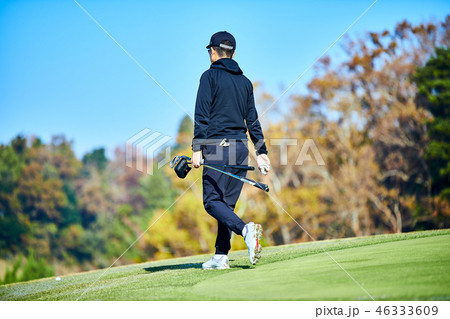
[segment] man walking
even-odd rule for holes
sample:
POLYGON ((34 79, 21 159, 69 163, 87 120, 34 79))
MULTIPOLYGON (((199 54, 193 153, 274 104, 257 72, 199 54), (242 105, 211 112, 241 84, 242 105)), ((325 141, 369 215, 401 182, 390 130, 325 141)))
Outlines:
MULTIPOLYGON (((192 160, 192 166, 196 168, 200 167, 203 160, 210 164, 247 165, 248 161, 247 130, 256 149, 258 169, 265 175, 270 169, 270 164, 264 139, 254 102, 253 89, 252 83, 245 77, 239 66, 233 59, 236 47, 236 40, 228 31, 214 33, 207 48, 212 66, 202 74, 196 100, 194 138, 192 144, 193 153, 192 160)), ((256 264, 261 254, 261 246, 259 242, 262 235, 262 226, 252 222, 245 224, 234 212, 235 206, 240 194, 243 183, 226 175, 204 166, 203 173, 203 202, 206 211, 218 221, 218 231, 215 245, 216 251, 214 256, 208 261, 203 264, 203 269, 226 269, 230 267, 227 255, 231 247, 230 241, 232 232, 243 236, 249 252, 249 259, 252 264, 256 264)), ((227 171, 240 176, 246 176, 246 170, 226 169, 227 171)))

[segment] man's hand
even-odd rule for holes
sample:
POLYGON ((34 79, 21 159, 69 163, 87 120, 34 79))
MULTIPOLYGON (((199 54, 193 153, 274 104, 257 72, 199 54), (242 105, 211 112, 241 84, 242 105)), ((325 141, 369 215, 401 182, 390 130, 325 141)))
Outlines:
POLYGON ((267 175, 267 174, 270 170, 270 161, 267 155, 265 154, 261 154, 257 156, 257 160, 258 168, 263 175, 267 175))
POLYGON ((202 160, 202 151, 195 151, 197 152, 193 152, 192 159, 191 158, 191 163, 194 168, 199 168, 201 166, 202 160))

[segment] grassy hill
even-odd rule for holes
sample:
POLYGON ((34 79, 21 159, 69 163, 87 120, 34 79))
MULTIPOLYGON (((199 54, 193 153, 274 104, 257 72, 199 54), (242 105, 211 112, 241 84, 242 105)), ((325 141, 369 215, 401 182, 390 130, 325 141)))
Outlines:
POLYGON ((402 234, 388 235, 316 242, 274 247, 264 247, 261 261, 255 266, 249 264, 246 250, 230 253, 231 270, 201 270, 201 263, 207 260, 211 255, 187 257, 111 268, 107 271, 101 270, 65 276, 58 280, 53 277, 29 282, 0 286, 0 300, 226 300, 371 300, 371 296, 376 300, 450 300, 450 230, 439 230, 402 234), (345 271, 336 264, 333 259, 343 267, 345 271))

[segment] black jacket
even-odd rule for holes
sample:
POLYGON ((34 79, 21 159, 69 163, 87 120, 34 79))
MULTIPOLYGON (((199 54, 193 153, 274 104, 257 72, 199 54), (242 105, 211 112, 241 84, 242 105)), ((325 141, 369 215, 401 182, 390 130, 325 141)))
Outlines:
POLYGON ((256 149, 257 154, 267 154, 267 151, 254 102, 253 89, 252 83, 244 75, 238 64, 234 60, 227 58, 223 58, 213 63, 210 68, 202 74, 196 100, 194 131, 194 137, 192 145, 193 151, 199 151, 204 143, 206 139, 224 139, 222 138, 246 140, 247 138, 246 132, 249 131, 250 137, 256 149))

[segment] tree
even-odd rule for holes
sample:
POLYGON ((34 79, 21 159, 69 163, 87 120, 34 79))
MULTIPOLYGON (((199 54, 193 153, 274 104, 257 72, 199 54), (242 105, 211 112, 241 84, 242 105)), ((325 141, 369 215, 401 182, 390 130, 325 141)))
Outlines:
POLYGON ((106 168, 108 161, 105 154, 105 149, 103 148, 98 148, 89 153, 86 153, 83 157, 82 161, 85 166, 91 166, 91 165, 97 168, 100 172, 104 170, 106 168))
POLYGON ((433 195, 438 195, 450 202, 450 48, 437 47, 435 56, 429 59, 424 67, 418 68, 414 78, 418 88, 416 103, 429 111, 433 115, 433 119, 428 122, 428 135, 430 140, 425 153, 425 157, 432 176, 432 191, 433 195))
POLYGON ((188 115, 185 115, 181 122, 180 123, 176 140, 177 141, 177 145, 175 148, 175 150, 183 149, 190 145, 192 140, 193 132, 194 128, 192 120, 188 115))
POLYGON ((21 236, 27 232, 26 222, 20 213, 21 209, 21 205, 17 195, 17 189, 22 170, 25 164, 26 139, 22 136, 18 136, 11 141, 11 145, 0 145, 0 251, 3 256, 7 251, 16 252, 22 248, 21 236))
MULTIPOLYGON (((344 61, 339 64, 333 63, 330 57, 323 58, 316 66, 316 74, 308 85, 308 91, 303 95, 291 95, 291 107, 285 112, 283 122, 272 123, 265 133, 266 138, 290 138, 298 143, 288 147, 288 165, 279 164, 279 148, 269 147, 274 171, 269 175, 274 193, 282 206, 316 238, 328 238, 367 235, 385 232, 398 232, 424 228, 444 227, 439 218, 448 214, 448 205, 432 209, 433 200, 430 188, 431 175, 425 157, 428 141, 426 120, 431 118, 429 112, 415 104, 416 87, 411 78, 418 66, 423 66, 437 46, 448 46, 450 17, 443 22, 412 25, 406 21, 397 24, 393 31, 372 32, 361 38, 349 39, 342 45, 345 55, 344 61), (302 143, 307 138, 313 138, 325 160, 326 168, 315 165, 294 165, 302 143)), ((266 197, 252 193, 252 207, 245 211, 264 223, 265 235, 273 243, 286 243, 310 239, 294 222, 266 197)))

